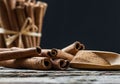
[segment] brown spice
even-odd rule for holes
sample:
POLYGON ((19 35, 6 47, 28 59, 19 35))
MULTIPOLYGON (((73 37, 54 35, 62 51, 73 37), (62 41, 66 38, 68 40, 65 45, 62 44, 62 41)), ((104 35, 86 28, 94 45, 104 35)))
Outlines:
MULTIPOLYGON (((34 4, 32 3, 28 3, 28 4, 26 8, 27 17, 30 17, 32 19, 33 25, 35 21, 34 20, 34 4)), ((32 41, 32 48, 33 46, 36 47, 36 42, 35 37, 31 37, 32 41)), ((33 29, 30 31, 35 32, 35 30, 33 29)))
POLYGON ((74 55, 80 50, 86 49, 85 48, 85 46, 79 42, 78 41, 74 42, 73 44, 71 44, 68 46, 62 49, 62 51, 69 53, 73 55, 74 55))
POLYGON ((96 54, 89 51, 81 50, 83 51, 79 51, 76 55, 71 62, 72 63, 83 63, 81 62, 87 63, 91 63, 97 65, 110 65, 110 63, 96 54))
POLYGON ((2 61, 0 62, 0 66, 2 66, 10 68, 21 68, 24 69, 22 68, 33 69, 42 70, 46 70, 50 69, 52 65, 50 59, 45 57, 33 57, 31 58, 26 58, 14 60, 10 60, 2 61))
POLYGON ((56 59, 52 60, 51 58, 52 64, 52 69, 62 70, 66 70, 69 66, 69 64, 70 64, 68 60, 60 59, 56 59))
POLYGON ((0 35, 0 48, 5 48, 6 46, 5 42, 4 35, 0 35))
POLYGON ((57 49, 52 49, 55 51, 56 51, 57 54, 55 54, 57 55, 50 58, 54 59, 58 58, 65 59, 71 61, 72 60, 74 56, 61 50, 57 49))
POLYGON ((42 49, 41 54, 39 54, 39 56, 46 57, 51 57, 49 58, 56 56, 57 55, 57 51, 53 49, 42 49))
POLYGON ((28 57, 34 56, 40 54, 41 52, 41 48, 39 47, 35 48, 31 48, 23 49, 12 51, 8 51, 0 52, 0 61, 4 60, 17 59, 28 57))
MULTIPOLYGON (((17 20, 19 27, 19 31, 21 31, 21 29, 26 19, 24 12, 24 8, 20 6, 17 6, 14 10, 16 14, 17 18, 17 20)), ((28 44, 26 40, 25 41, 25 36, 22 36, 23 39, 21 40, 25 43, 23 44, 22 42, 21 46, 17 45, 17 46, 21 47, 25 47, 26 48, 28 44)), ((17 38, 17 40, 18 40, 18 39, 17 38)))
MULTIPOLYGON (((35 20, 35 24, 38 28, 38 32, 42 33, 40 32, 42 32, 43 20, 45 13, 45 12, 47 8, 47 4, 41 3, 42 2, 37 2, 37 4, 35 6, 34 14, 35 20)), ((36 37, 37 45, 40 45, 40 37, 36 37)))

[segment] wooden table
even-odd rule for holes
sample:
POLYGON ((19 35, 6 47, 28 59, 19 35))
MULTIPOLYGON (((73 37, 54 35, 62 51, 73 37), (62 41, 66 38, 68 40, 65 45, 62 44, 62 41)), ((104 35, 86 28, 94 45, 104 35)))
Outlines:
POLYGON ((52 71, 54 70, 49 71, 33 70, 27 70, 13 69, 0 67, 0 84, 42 84, 51 83, 51 84, 55 83, 59 83, 64 84, 62 83, 67 83, 71 84, 70 83, 74 84, 79 83, 92 83, 90 84, 98 83, 96 84, 101 83, 99 84, 104 83, 120 83, 120 71, 91 71, 85 70, 71 69, 71 68, 66 71, 52 71))

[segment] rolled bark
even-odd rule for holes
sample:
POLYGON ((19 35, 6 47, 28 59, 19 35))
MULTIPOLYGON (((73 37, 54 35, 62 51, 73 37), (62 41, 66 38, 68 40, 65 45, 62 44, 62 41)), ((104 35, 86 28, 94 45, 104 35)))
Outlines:
MULTIPOLYGON (((42 32, 43 20, 45 13, 46 8, 47 10, 47 5, 41 4, 38 2, 35 7, 34 13, 35 19, 35 24, 38 28, 38 32, 41 33, 42 32)), ((40 37, 36 37, 37 45, 37 46, 40 45, 40 37)))
POLYGON ((6 29, 10 29, 11 27, 10 22, 8 18, 8 16, 6 4, 6 0, 0 0, 0 11, 1 21, 2 27, 6 29))
POLYGON ((26 3, 32 3, 36 4, 37 1, 35 0, 25 0, 26 3))
POLYGON ((52 64, 51 63, 50 59, 45 57, 30 57, 32 58, 27 58, 19 59, 15 60, 17 59, 11 60, 1 61, 0 64, 0 66, 11 68, 15 68, 24 69, 31 69, 42 70, 46 70, 51 69, 52 64))
POLYGON ((77 55, 75 54, 80 50, 86 49, 85 48, 85 46, 79 42, 77 41, 72 44, 62 49, 62 51, 66 52, 73 55, 77 55))
POLYGON ((9 49, 13 51, 18 50, 23 50, 24 48, 15 47, 12 47, 9 49))
POLYGON ((32 3, 36 3, 36 0, 31 0, 32 3))
MULTIPOLYGON (((0 40, 1 42, 0 42, 0 48, 5 48, 5 43, 4 43, 5 41, 4 41, 4 35, 0 35, 0 40), (3 42, 4 41, 4 42, 3 42), (3 43, 4 43, 4 44, 3 43)), ((1 25, 1 15, 0 15, 0 28, 2 25, 1 25)))
POLYGON ((52 69, 62 70, 66 70, 68 68, 70 63, 69 62, 69 61, 62 59, 53 59, 55 60, 51 60, 52 64, 52 69))
POLYGON ((54 49, 42 49, 41 54, 39 54, 39 56, 46 57, 53 57, 57 55, 57 51, 54 49))
MULTIPOLYGON (((2 27, 2 22, 1 22, 1 13, 0 13, 0 27, 2 27)), ((1 11, 0 11, 1 12, 1 11)))
MULTIPOLYGON (((34 25, 34 4, 32 3, 26 3, 27 5, 26 9, 27 17, 29 17, 33 20, 32 21, 34 25)), ((32 47, 36 47, 36 41, 35 38, 37 37, 32 37, 31 35, 32 43, 32 47)), ((33 32, 36 30, 33 30, 35 29, 31 30, 33 32)))
MULTIPOLYGON (((6 42, 5 41, 4 35, 0 34, 0 48, 6 48, 6 42)), ((1 24, 1 13, 0 13, 0 27, 2 27, 2 24, 1 24)), ((1 12, 1 11, 0 11, 1 12)))
MULTIPOLYGON (((33 25, 35 24, 34 11, 34 4, 32 3, 30 3, 29 7, 28 7, 30 15, 29 17, 32 19, 33 25)), ((40 45, 37 45, 36 41, 36 37, 31 37, 33 42, 33 46, 35 47, 40 45)), ((32 29, 32 32, 36 32, 36 29, 32 29)))
MULTIPOLYGON (((19 27, 19 31, 21 31, 22 26, 24 25, 25 21, 27 18, 25 14, 25 10, 24 7, 18 6, 15 8, 15 12, 17 16, 17 19, 19 27)), ((28 40, 27 36, 22 35, 22 39, 23 43, 21 47, 28 48, 30 47, 29 38, 28 40)), ((18 47, 20 47, 19 45, 18 47)))
POLYGON ((47 3, 41 1, 37 1, 37 4, 39 4, 39 6, 45 6, 43 7, 44 9, 44 15, 45 15, 48 5, 47 3))
MULTIPOLYGON (((27 19, 29 14, 28 8, 29 4, 28 3, 24 3, 24 9, 26 17, 27 19)), ((27 40, 29 45, 27 46, 32 47, 33 47, 32 39, 31 36, 26 36, 26 40, 27 40)))
MULTIPOLYGON (((4 35, 0 34, 0 42, 1 40, 0 44, 0 48, 5 48, 6 46, 5 42, 4 35)), ((1 14, 0 17, 0 27, 2 27, 1 22, 1 14)))
MULTIPOLYGON (((10 22, 8 15, 6 3, 6 0, 0 0, 0 13, 1 21, 1 25, 4 29, 8 29, 8 31, 11 27, 10 22)), ((6 44, 4 37, 6 38, 8 36, 4 35, 1 35, 1 39, 0 40, 4 42, 1 42, 1 47, 7 47, 6 44)))
POLYGON ((7 47, 5 41, 4 35, 0 35, 0 48, 6 48, 7 47))
MULTIPOLYGON (((8 15, 11 27, 10 30, 17 31, 19 31, 19 27, 17 22, 17 18, 15 14, 15 11, 14 10, 16 6, 16 0, 6 0, 6 3, 8 15)), ((15 40, 12 44, 13 46, 17 46, 18 44, 18 40, 15 40)), ((10 47, 11 47, 11 46, 10 45, 10 47)))
POLYGON ((44 4, 44 16, 45 16, 48 5, 47 3, 38 1, 38 4, 40 2, 43 6, 44 4))
POLYGON ((18 59, 27 57, 31 57, 37 55, 41 53, 41 48, 39 47, 35 47, 37 48, 30 48, 18 50, 12 51, 8 51, 0 52, 0 61, 14 59, 18 59))
POLYGON ((16 14, 19 27, 19 31, 20 31, 26 19, 26 17, 24 11, 24 7, 18 6, 14 9, 14 10, 16 14))
POLYGON ((26 0, 16 0, 16 6, 22 6, 23 8, 25 1, 26 0))
POLYGON ((0 27, 2 27, 1 20, 1 14, 0 17, 0 27))
POLYGON ((63 63, 62 67, 69 67, 70 65, 70 61, 66 60, 64 60, 64 65, 63 63))
POLYGON ((0 48, 0 52, 8 51, 12 51, 11 50, 10 48, 0 48))
POLYGON ((13 47, 11 48, 0 48, 0 52, 9 51, 14 51, 19 50, 23 50, 23 48, 13 47))
MULTIPOLYGON (((6 48, 7 47, 6 44, 5 40, 4 35, 0 34, 0 48, 6 48)), ((1 14, 0 17, 0 28, 2 26, 1 23, 1 14)))
POLYGON ((8 15, 10 21, 11 27, 11 29, 15 31, 19 31, 18 25, 17 24, 17 20, 15 16, 15 14, 13 10, 15 8, 16 4, 16 0, 6 0, 7 7, 8 15))
POLYGON ((25 0, 25 2, 30 3, 35 0, 25 0))
POLYGON ((29 17, 32 19, 33 25, 34 23, 34 4, 33 3, 29 3, 28 6, 27 10, 28 16, 29 17))
POLYGON ((18 2, 22 2, 23 3, 27 0, 15 0, 18 2))
POLYGON ((30 0, 25 0, 25 2, 28 2, 32 0, 30 0))
MULTIPOLYGON (((40 4, 36 4, 34 8, 34 14, 35 20, 35 24, 38 28, 38 33, 41 33, 40 28, 40 24, 41 18, 40 17, 42 10, 41 12, 41 7, 38 5, 40 4)), ((39 38, 41 37, 35 37, 36 39, 36 45, 39 46, 38 39, 41 40, 39 38)))
POLYGON ((56 52, 57 53, 56 56, 52 56, 50 57, 54 59, 58 58, 65 59, 71 61, 72 60, 74 56, 70 54, 58 49, 54 49, 56 52))

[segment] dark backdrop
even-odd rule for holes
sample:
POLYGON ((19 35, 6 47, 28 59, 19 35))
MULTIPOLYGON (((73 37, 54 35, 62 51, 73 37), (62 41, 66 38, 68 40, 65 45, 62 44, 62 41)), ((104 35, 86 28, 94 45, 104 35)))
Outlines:
POLYGON ((72 43, 77 40, 85 44, 85 45, 87 49, 106 50, 111 51, 120 52, 120 0, 41 0, 48 3, 48 9, 46 15, 44 19, 43 33, 42 40, 41 44, 42 48, 62 48, 72 43))

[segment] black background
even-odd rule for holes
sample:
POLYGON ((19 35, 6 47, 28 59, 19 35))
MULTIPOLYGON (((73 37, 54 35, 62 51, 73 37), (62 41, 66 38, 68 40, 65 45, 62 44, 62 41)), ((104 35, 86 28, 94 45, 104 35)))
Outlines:
POLYGON ((120 0, 41 0, 48 3, 48 9, 46 15, 44 19, 44 24, 43 26, 41 46, 43 48, 62 48, 72 43, 77 40, 86 45, 86 49, 101 50, 113 51, 118 52, 120 53, 120 0))

